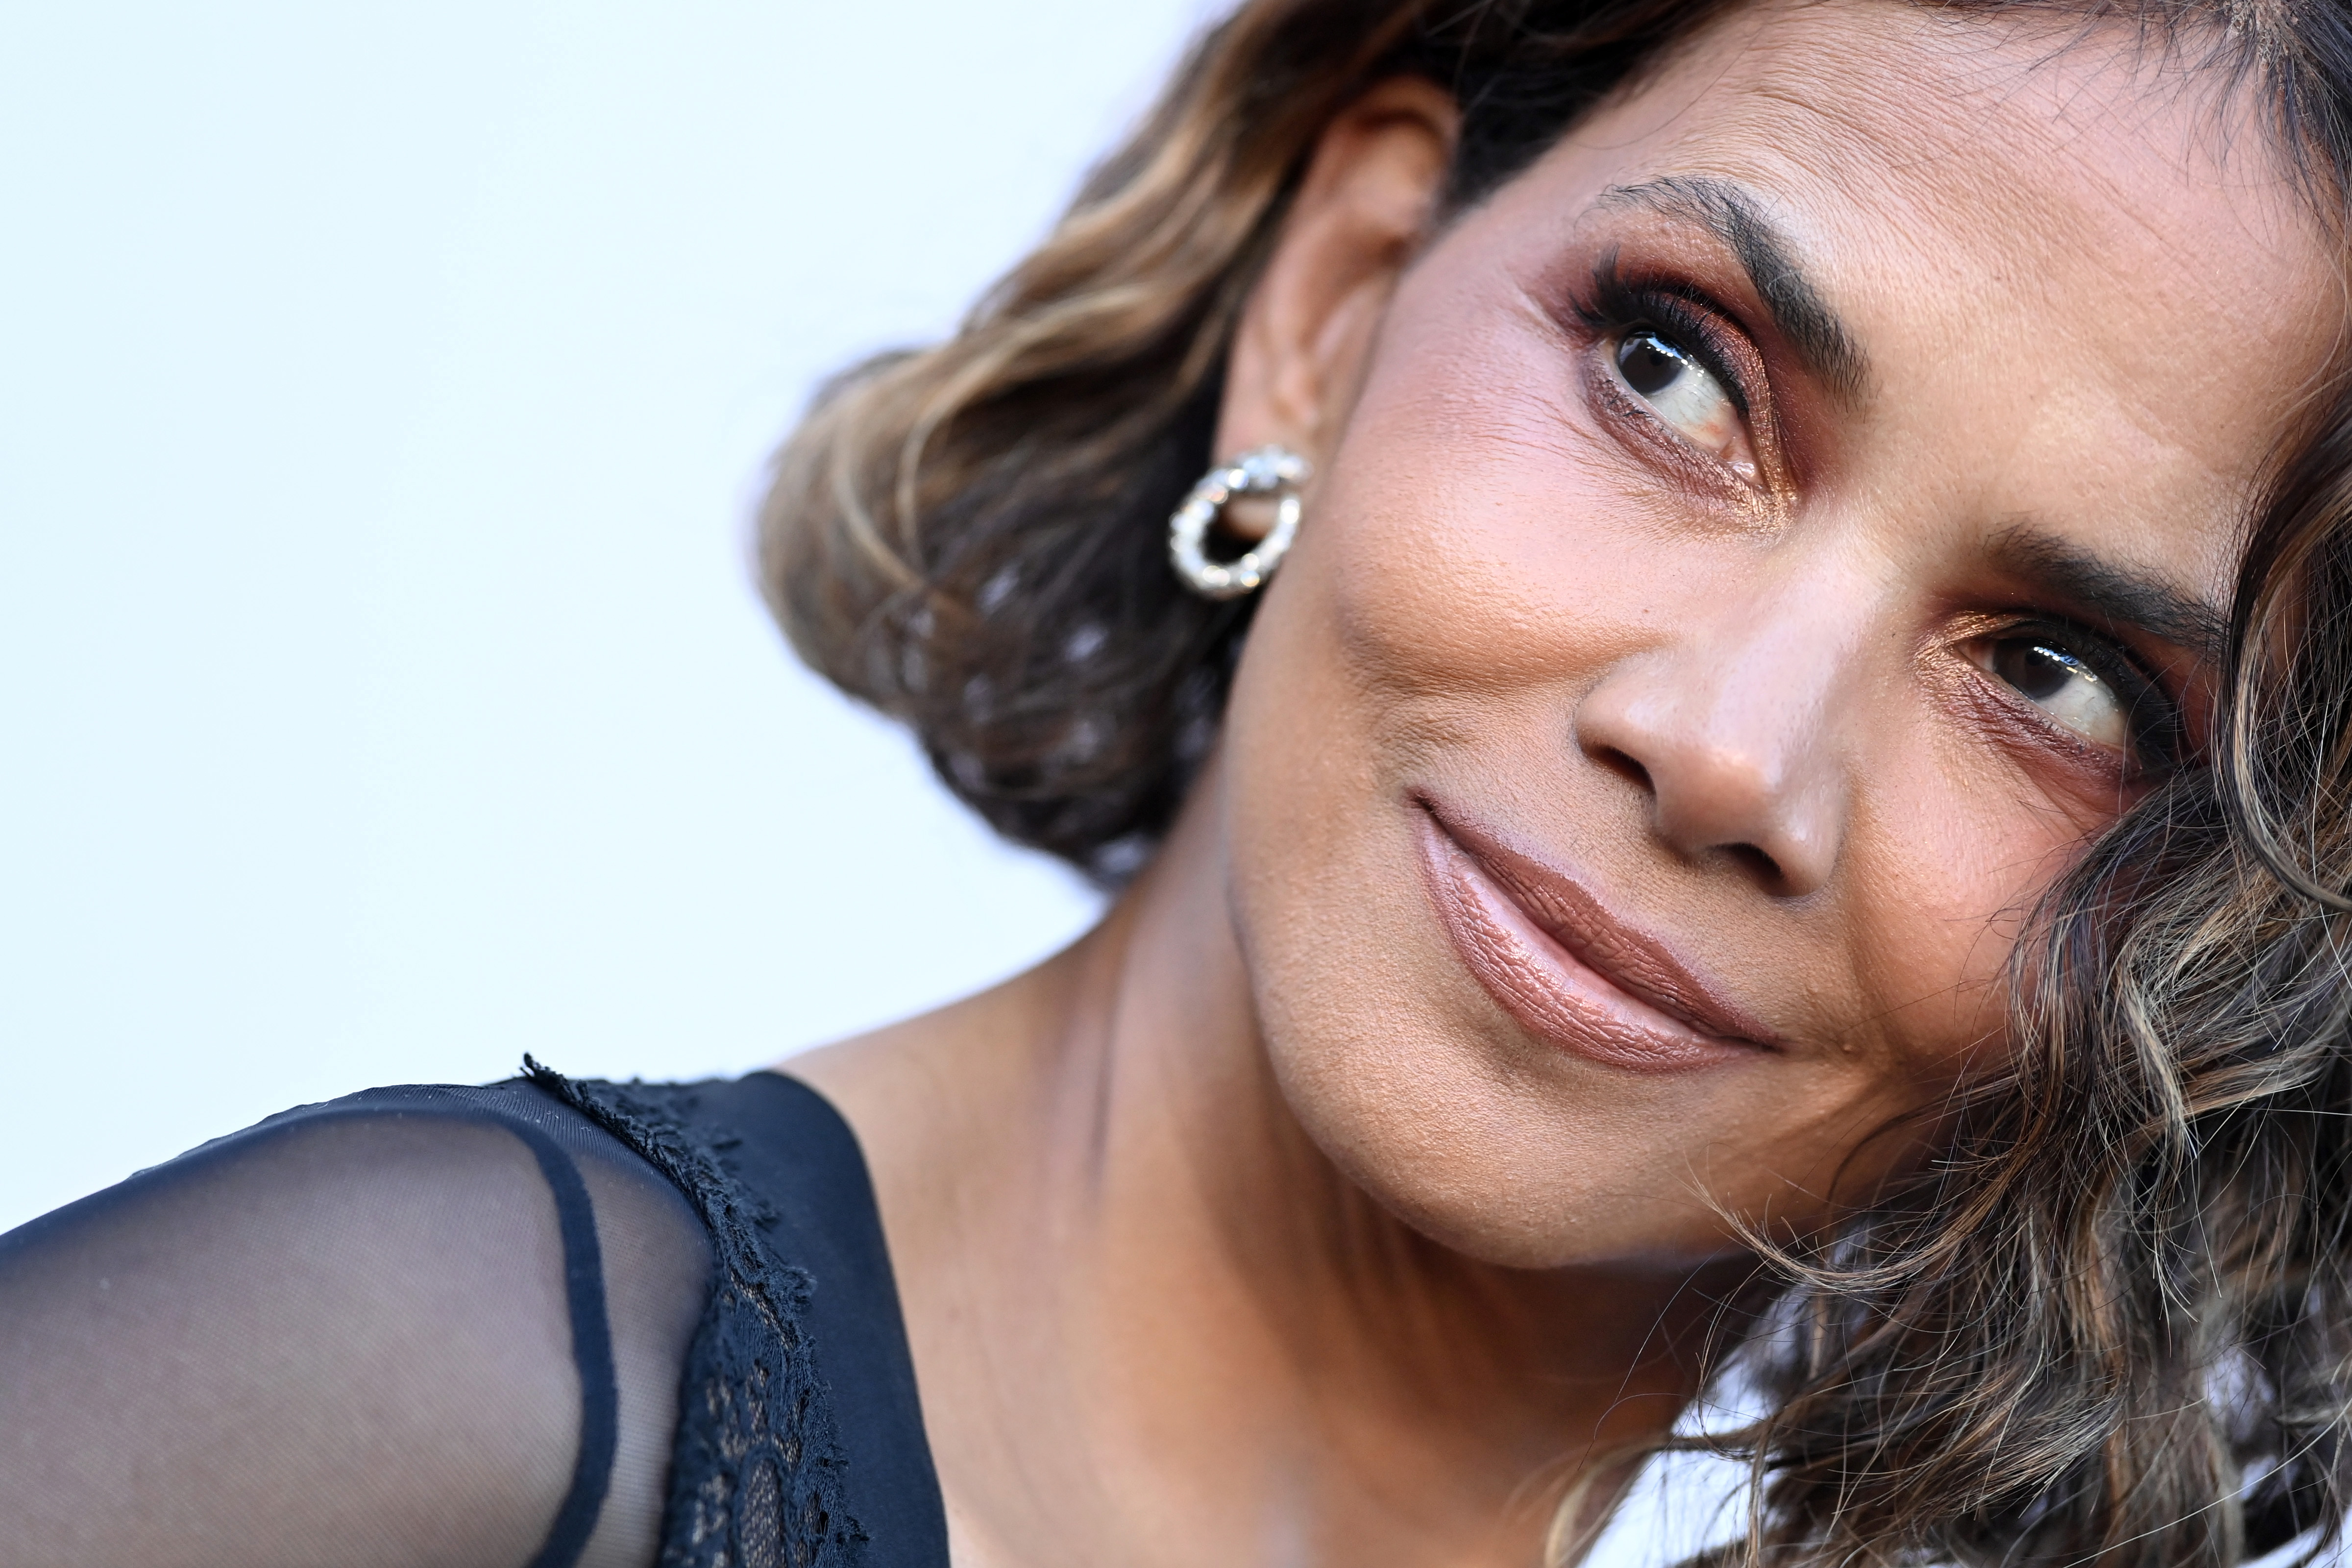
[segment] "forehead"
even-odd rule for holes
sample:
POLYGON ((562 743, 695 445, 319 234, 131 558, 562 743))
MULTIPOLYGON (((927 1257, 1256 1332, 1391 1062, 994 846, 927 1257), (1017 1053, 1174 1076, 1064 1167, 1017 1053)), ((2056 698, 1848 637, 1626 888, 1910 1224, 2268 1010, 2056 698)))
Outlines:
POLYGON ((1988 512, 2064 510, 2069 488, 2087 508, 2199 523, 2210 548, 2216 513, 2234 513, 2335 351, 2345 315, 2337 266, 2273 142, 2258 80, 2200 67, 2200 45, 2041 14, 1984 16, 1876 0, 1743 9, 1707 30, 1569 135, 1524 183, 1553 182, 1549 208, 1595 221, 1591 193, 1661 177, 1700 175, 1736 181, 1756 193, 1817 292, 1850 328, 1872 366, 1864 415, 1880 435, 1923 453, 1961 430, 1976 459, 1945 473, 1967 507, 1988 512))

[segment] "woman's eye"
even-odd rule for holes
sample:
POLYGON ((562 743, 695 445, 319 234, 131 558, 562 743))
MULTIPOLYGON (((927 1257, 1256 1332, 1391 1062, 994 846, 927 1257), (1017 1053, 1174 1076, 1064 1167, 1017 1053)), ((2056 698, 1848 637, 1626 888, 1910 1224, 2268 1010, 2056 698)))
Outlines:
POLYGON ((1689 442, 1753 480, 1756 468, 1740 408, 1719 379, 1692 353, 1657 329, 1641 328, 1629 332, 1618 344, 1614 357, 1617 371, 1627 387, 1649 405, 1662 421, 1689 442))
POLYGON ((1975 661, 2062 724, 2097 746, 2118 752, 2130 752, 2133 739, 2130 710, 2110 683, 2082 659, 2047 637, 2028 635, 1994 637, 1980 645, 1975 661))

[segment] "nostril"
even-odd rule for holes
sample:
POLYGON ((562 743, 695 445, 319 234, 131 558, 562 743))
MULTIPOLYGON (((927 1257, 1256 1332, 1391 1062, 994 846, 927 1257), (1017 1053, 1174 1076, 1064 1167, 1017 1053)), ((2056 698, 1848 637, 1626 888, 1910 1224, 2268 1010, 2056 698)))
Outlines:
POLYGON ((1602 766, 1617 773, 1644 792, 1654 795, 1654 786, 1648 769, 1630 754, 1614 748, 1602 747, 1594 749, 1593 759, 1602 766))
POLYGON ((1748 843, 1734 843, 1722 847, 1724 853, 1755 878, 1767 889, 1785 885, 1786 876, 1777 861, 1764 850, 1748 843))

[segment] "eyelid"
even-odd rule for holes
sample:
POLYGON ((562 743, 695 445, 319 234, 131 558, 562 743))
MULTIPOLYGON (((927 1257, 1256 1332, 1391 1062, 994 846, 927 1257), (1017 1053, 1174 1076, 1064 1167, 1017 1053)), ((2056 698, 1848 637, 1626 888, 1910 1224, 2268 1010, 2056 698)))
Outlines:
POLYGON ((1732 312, 1691 282, 1673 276, 1628 279, 1614 250, 1598 258, 1582 296, 1570 300, 1570 309, 1588 335, 1603 342, 1645 324, 1656 326, 1676 340, 1722 387, 1742 421, 1756 458, 1758 475, 1739 482, 1744 489, 1760 485, 1768 493, 1786 494, 1788 469, 1771 408, 1771 390, 1762 357, 1732 312))
POLYGON ((1748 383, 1761 372, 1760 359, 1754 366, 1739 363, 1749 356, 1732 352, 1727 338, 1754 353, 1728 310, 1689 281, 1673 277, 1629 278, 1622 269, 1619 254, 1612 249, 1598 259, 1589 279, 1587 297, 1571 301, 1573 310, 1589 332, 1601 338, 1648 323, 1668 328, 1690 340, 1685 343, 1725 388, 1744 418, 1750 416, 1757 389, 1748 383))

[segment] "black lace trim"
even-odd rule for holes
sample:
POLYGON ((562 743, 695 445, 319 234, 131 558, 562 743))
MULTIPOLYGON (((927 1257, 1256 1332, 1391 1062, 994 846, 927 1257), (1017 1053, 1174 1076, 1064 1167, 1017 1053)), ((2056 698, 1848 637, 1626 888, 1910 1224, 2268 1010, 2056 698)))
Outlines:
POLYGON ((696 1103, 690 1088, 571 1079, 525 1056, 524 1075, 530 1082, 592 1120, 659 1170, 698 1211, 715 1254, 712 1289, 687 1359, 658 1568, 856 1568, 866 1539, 844 1504, 845 1458, 804 1319, 813 1282, 804 1271, 778 1260, 762 1234, 776 1217, 730 1170, 724 1152, 740 1141, 719 1131, 689 1130, 679 1115, 696 1103))

